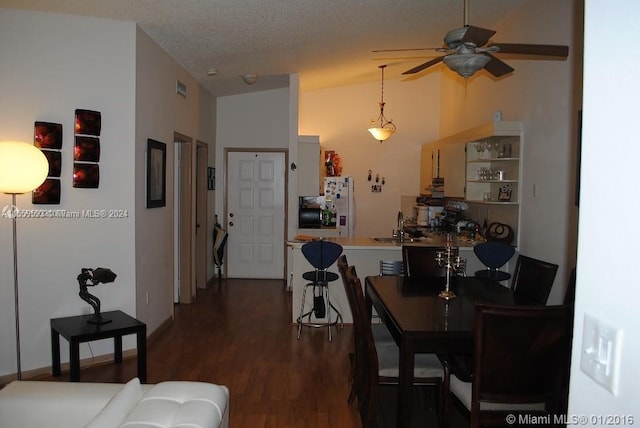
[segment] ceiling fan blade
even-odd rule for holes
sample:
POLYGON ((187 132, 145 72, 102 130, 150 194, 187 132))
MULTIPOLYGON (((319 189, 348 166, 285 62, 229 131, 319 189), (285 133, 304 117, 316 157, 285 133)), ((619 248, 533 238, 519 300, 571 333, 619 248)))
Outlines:
POLYGON ((437 48, 434 47, 430 48, 413 48, 393 49, 380 49, 371 51, 374 53, 391 52, 396 52, 415 51, 436 50, 443 49, 441 48, 437 48))
POLYGON ((466 26, 467 30, 462 38, 461 43, 470 42, 474 44, 479 47, 485 45, 489 40, 497 31, 480 28, 472 26, 466 26))
POLYGON ((403 75, 410 74, 414 74, 419 72, 425 69, 442 61, 444 57, 442 56, 441 56, 426 62, 402 73, 403 75))
POLYGON ((515 70, 503 61, 488 53, 484 54, 490 57, 490 61, 486 64, 484 68, 490 73, 496 77, 500 77, 506 74, 510 73, 515 70))
POLYGON ((525 44, 501 43, 494 43, 490 46, 495 46, 499 48, 499 53, 515 54, 536 55, 543 56, 564 57, 568 57, 569 46, 560 45, 525 44))

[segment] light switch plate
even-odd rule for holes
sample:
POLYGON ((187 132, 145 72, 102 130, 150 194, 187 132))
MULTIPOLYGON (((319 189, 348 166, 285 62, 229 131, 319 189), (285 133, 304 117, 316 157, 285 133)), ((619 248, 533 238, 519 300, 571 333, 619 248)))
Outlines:
POLYGON ((617 395, 618 389, 619 369, 623 334, 621 329, 604 322, 589 314, 585 314, 584 319, 580 367, 582 371, 614 395, 617 395))

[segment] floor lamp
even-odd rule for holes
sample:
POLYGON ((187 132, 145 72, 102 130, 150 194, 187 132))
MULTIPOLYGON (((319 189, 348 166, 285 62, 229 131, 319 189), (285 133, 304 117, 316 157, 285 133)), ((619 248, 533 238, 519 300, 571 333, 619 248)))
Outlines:
POLYGON ((4 208, 2 212, 4 217, 12 218, 13 234, 13 255, 15 314, 17 374, 17 379, 20 380, 22 376, 21 369, 19 315, 18 272, 17 257, 17 218, 19 214, 19 210, 16 205, 16 195, 30 192, 38 187, 46 178, 49 169, 48 162, 44 154, 32 144, 10 141, 12 142, 0 142, 0 192, 12 195, 12 205, 4 208))

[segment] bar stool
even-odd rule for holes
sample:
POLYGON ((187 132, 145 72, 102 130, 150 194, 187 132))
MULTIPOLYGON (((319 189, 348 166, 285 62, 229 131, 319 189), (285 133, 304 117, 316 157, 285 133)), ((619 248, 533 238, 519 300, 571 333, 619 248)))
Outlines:
POLYGON ((473 250, 481 263, 486 266, 486 269, 474 272, 476 277, 496 281, 503 281, 511 278, 511 274, 507 272, 498 270, 503 266, 512 258, 515 252, 515 248, 508 244, 496 241, 491 241, 482 243, 476 245, 473 250))
POLYGON ((329 241, 315 240, 304 244, 301 250, 306 259, 315 269, 304 273, 302 277, 307 281, 303 290, 300 314, 297 320, 298 326, 297 340, 301 337, 302 326, 315 327, 328 327, 329 342, 332 341, 331 326, 338 324, 342 325, 343 319, 341 314, 330 301, 329 283, 339 279, 339 275, 326 269, 334 264, 343 251, 342 245, 329 241), (307 291, 311 286, 313 293, 313 308, 305 314, 304 310, 307 291), (332 321, 331 314, 332 308, 337 317, 332 321), (311 320, 312 314, 316 320, 311 320), (306 316, 307 321, 303 322, 306 316))

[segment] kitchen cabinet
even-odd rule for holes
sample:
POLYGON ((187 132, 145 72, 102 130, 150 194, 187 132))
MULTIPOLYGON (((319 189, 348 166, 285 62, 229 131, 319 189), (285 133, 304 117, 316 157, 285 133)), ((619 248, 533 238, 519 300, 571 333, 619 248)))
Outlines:
POLYGON ((466 178, 466 199, 477 203, 490 204, 519 204, 520 150, 520 138, 516 136, 493 136, 473 142, 467 143, 466 178), (506 190, 501 194, 501 189, 506 190))
POLYGON ((434 142, 424 144, 421 148, 421 173, 420 194, 431 194, 431 187, 432 179, 436 177, 444 177, 444 196, 454 198, 464 198, 465 194, 465 184, 464 165, 466 157, 465 154, 465 142, 452 142, 443 140, 439 140, 434 142))
POLYGON ((298 149, 297 175, 298 193, 299 196, 312 196, 321 194, 321 167, 321 150, 318 136, 299 136, 298 149))

